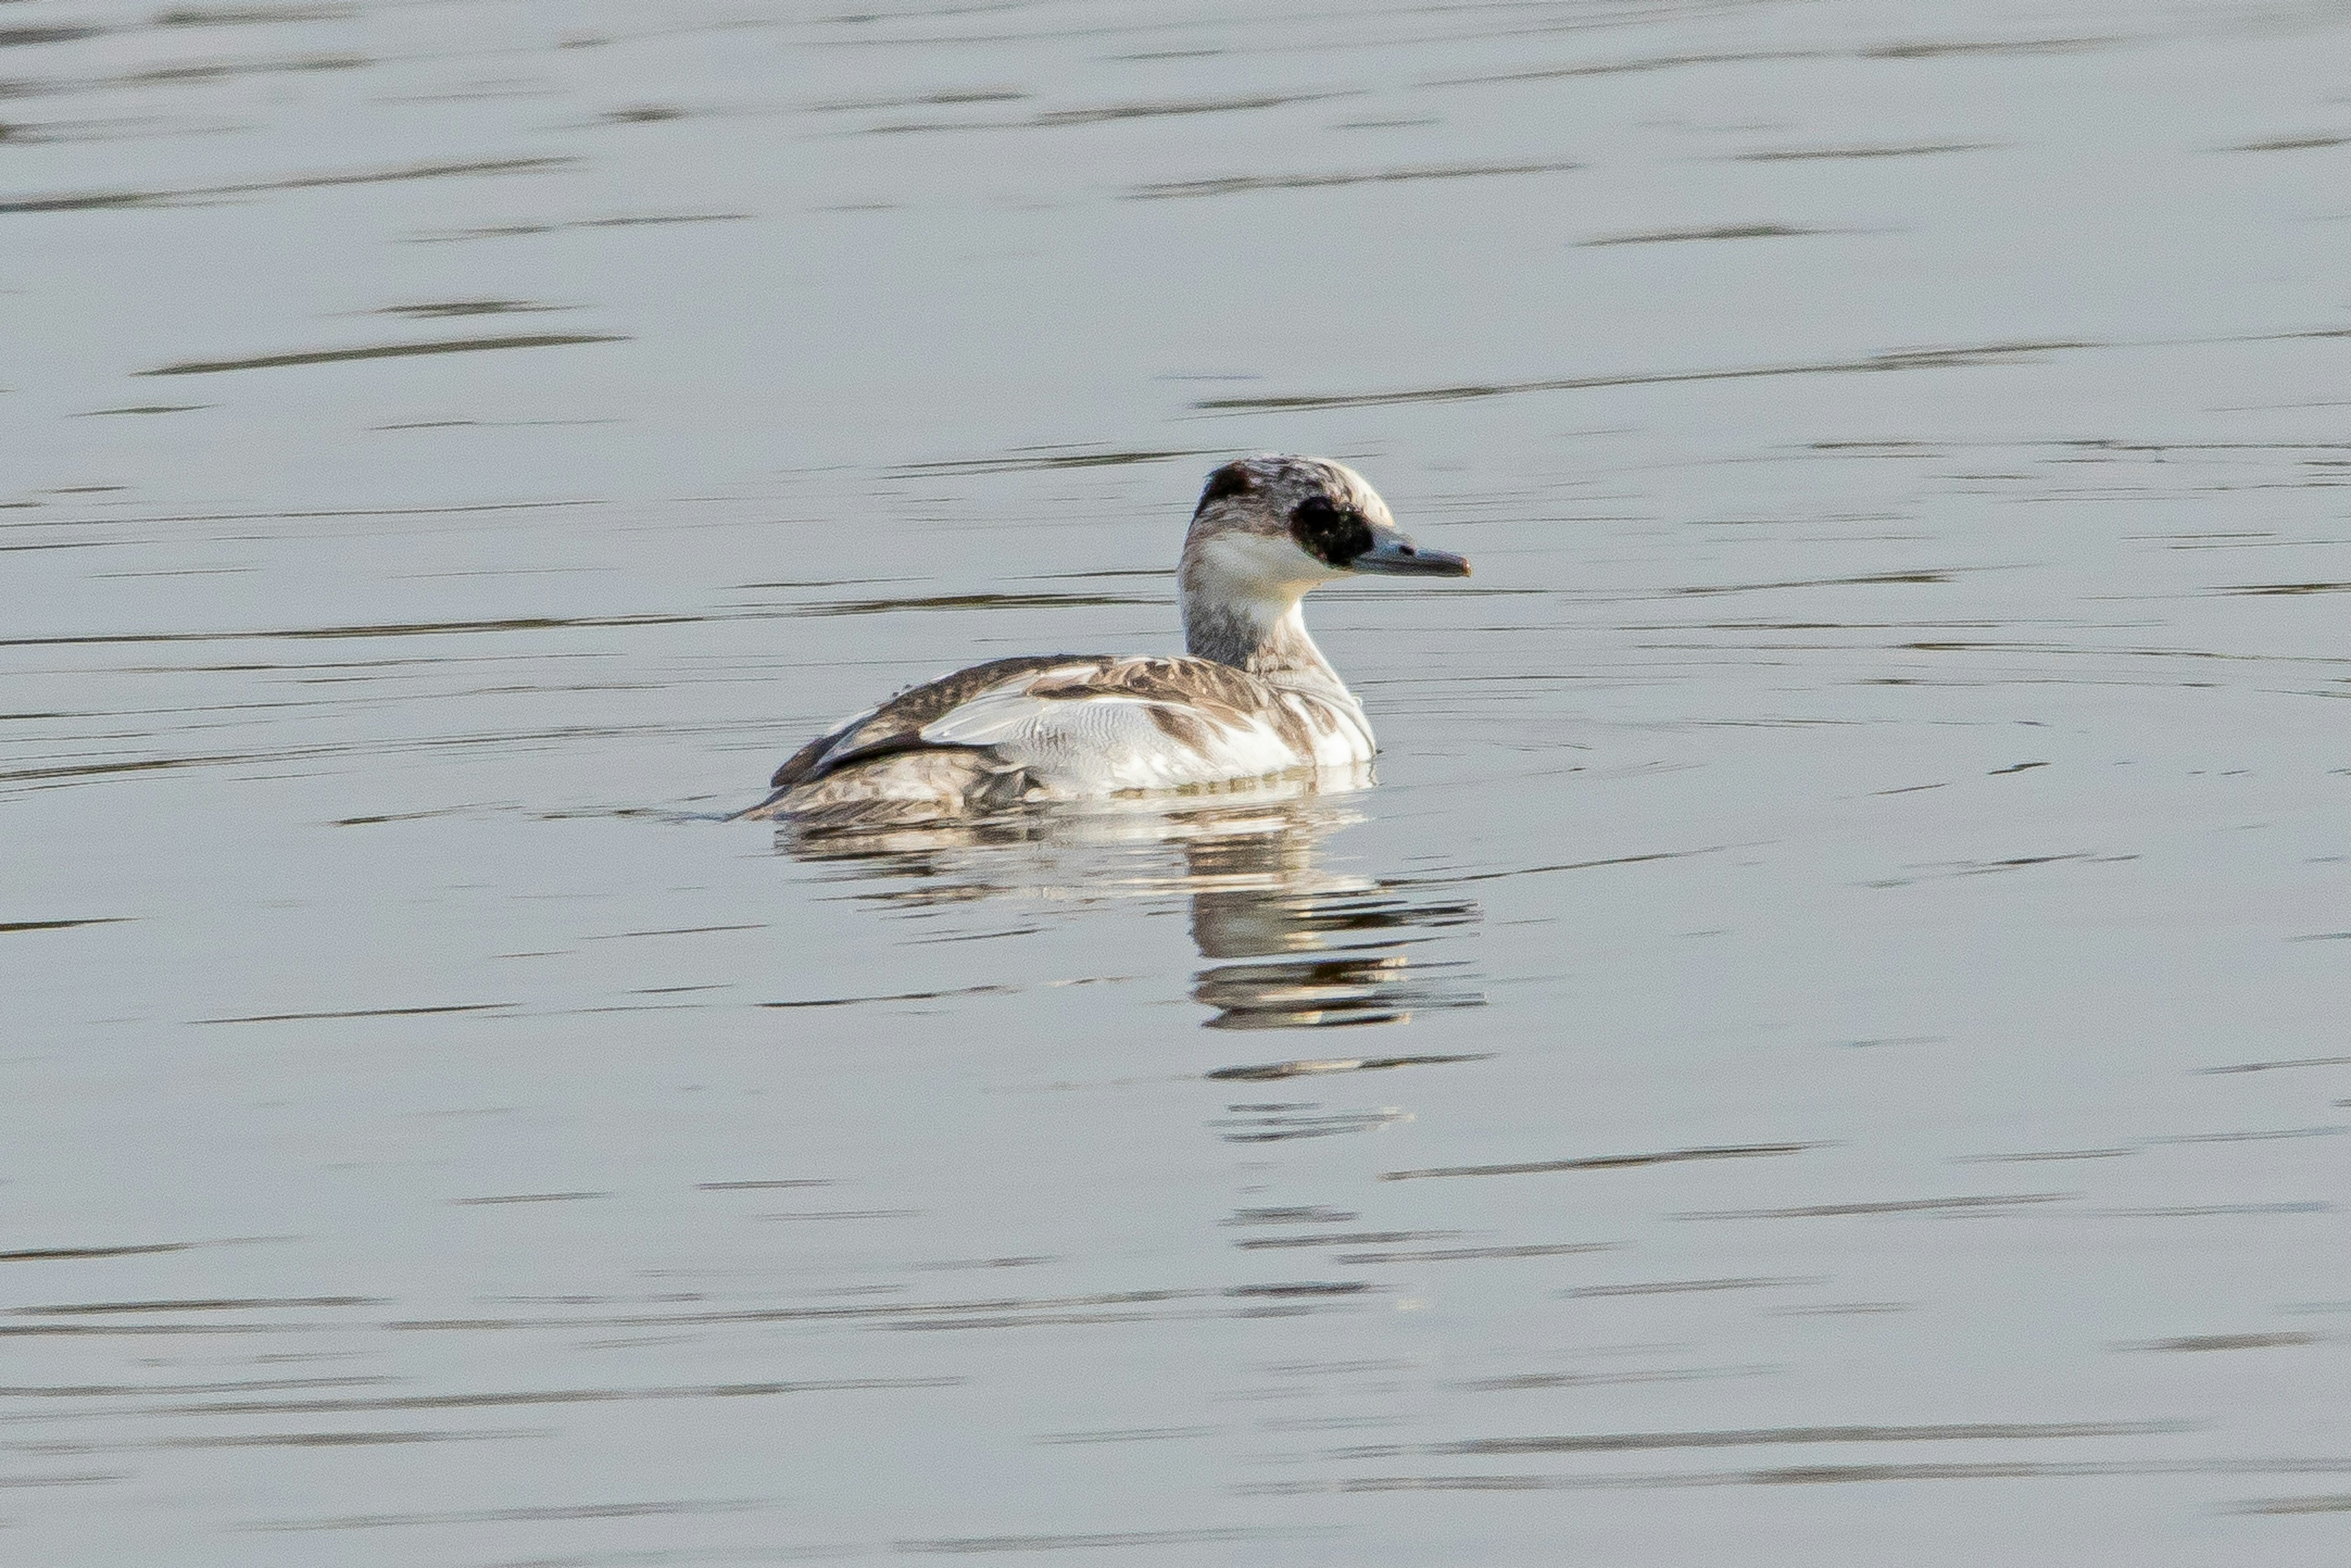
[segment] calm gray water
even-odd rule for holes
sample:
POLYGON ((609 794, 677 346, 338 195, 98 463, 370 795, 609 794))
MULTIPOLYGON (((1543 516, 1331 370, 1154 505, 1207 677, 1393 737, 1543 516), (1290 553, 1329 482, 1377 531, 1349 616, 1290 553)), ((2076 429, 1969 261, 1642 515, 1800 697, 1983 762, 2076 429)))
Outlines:
POLYGON ((2173 3, 1000 4, 352 0, 242 6, 78 2, 0 7, 0 1558, 29 1565, 601 1567, 979 1555, 1008 1564, 2229 1564, 2339 1561, 2351 1523, 2348 966, 2351 962, 2351 16, 2334 5, 2173 3), (1476 559, 1469 583, 1325 591, 1310 614, 1386 745, 1369 788, 1127 806, 820 852, 722 821, 817 724, 956 664, 1015 652, 1173 647, 1170 564, 1203 473, 1263 447, 1342 456, 1428 542, 1476 559))

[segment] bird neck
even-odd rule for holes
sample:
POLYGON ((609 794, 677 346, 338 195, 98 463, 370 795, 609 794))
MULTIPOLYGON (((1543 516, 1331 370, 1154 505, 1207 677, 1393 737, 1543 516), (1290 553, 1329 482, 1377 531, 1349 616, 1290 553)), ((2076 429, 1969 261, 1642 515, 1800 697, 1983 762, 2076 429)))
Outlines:
POLYGON ((1326 685, 1344 690, 1343 682, 1307 632, 1300 596, 1226 596, 1201 592, 1186 582, 1181 598, 1187 653, 1284 685, 1326 685))

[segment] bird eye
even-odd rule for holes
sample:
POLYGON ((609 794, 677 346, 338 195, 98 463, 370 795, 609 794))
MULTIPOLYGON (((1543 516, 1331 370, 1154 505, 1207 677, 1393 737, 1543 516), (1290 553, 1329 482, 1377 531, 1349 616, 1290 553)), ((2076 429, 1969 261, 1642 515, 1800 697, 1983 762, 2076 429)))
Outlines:
POLYGON ((1342 507, 1326 496, 1316 495, 1301 501, 1291 513, 1290 530, 1294 540, 1310 555, 1333 568, 1344 569, 1373 545, 1371 528, 1359 511, 1342 507))

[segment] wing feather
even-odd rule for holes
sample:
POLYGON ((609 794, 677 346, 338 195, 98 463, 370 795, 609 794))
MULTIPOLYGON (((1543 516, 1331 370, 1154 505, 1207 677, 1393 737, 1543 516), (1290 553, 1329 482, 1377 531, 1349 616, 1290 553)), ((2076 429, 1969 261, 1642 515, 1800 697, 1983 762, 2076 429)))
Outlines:
POLYGON ((796 752, 771 778, 771 789, 786 789, 817 779, 849 763, 883 752, 922 746, 922 728, 974 695, 1008 680, 1063 666, 1101 664, 1102 656, 1065 654, 1012 657, 975 665, 914 687, 831 729, 796 752))
POLYGON ((868 708, 837 723, 793 754, 771 777, 770 789, 785 788, 814 776, 820 771, 829 751, 881 711, 878 706, 868 708))
POLYGON ((1338 737, 1339 721, 1311 701, 1244 671, 1199 658, 1057 654, 994 660, 914 687, 810 741, 775 774, 771 801, 848 768, 895 754, 936 749, 985 754, 997 772, 1025 776, 1033 795, 1180 787, 1271 773, 1322 760, 1323 737, 1338 737))
POLYGON ((1200 659, 1133 658, 1083 662, 1034 672, 982 691, 922 727, 924 744, 986 748, 1005 760, 1057 778, 1114 789, 1161 788, 1279 771, 1314 759, 1313 746, 1301 719, 1276 688, 1243 672, 1200 659))

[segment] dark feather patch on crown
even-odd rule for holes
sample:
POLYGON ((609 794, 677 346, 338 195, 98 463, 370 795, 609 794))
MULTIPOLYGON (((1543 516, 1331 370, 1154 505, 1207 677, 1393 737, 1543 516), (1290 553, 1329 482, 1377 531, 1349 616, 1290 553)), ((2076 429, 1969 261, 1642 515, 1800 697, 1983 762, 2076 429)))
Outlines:
POLYGON ((1244 462, 1237 460, 1215 470, 1209 476, 1195 513, 1196 518, 1214 502, 1235 496, 1248 493, 1255 487, 1255 478, 1244 462))

